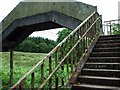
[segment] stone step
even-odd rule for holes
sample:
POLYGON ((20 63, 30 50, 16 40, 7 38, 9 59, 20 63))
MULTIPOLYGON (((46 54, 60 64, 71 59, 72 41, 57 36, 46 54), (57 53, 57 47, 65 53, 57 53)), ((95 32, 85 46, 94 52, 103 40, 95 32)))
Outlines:
POLYGON ((107 43, 105 44, 114 43, 120 43, 120 39, 115 39, 117 40, 99 40, 98 39, 97 44, 102 44, 107 43))
POLYGON ((108 43, 110 44, 106 43, 101 43, 103 44, 97 44, 96 43, 95 48, 101 48, 114 47, 120 47, 120 43, 108 43))
POLYGON ((96 76, 109 77, 115 77, 120 78, 120 70, 116 70, 108 69, 82 69, 81 74, 83 75, 92 76, 96 76))
POLYGON ((99 85, 111 86, 120 87, 120 78, 109 77, 105 77, 93 76, 79 76, 77 80, 78 82, 86 84, 99 85))
POLYGON ((90 57, 120 57, 120 52, 92 52, 90 55, 90 57))
POLYGON ((120 52, 120 47, 111 47, 113 48, 107 47, 109 48, 95 48, 91 51, 94 52, 120 52))
POLYGON ((120 35, 112 35, 107 36, 100 36, 95 46, 89 56, 87 61, 84 66, 79 75, 77 78, 77 82, 73 85, 72 89, 77 90, 75 89, 82 90, 120 90, 120 35))
POLYGON ((120 37, 120 35, 105 35, 103 36, 98 37, 100 38, 113 38, 120 37))
POLYGON ((103 63, 101 62, 108 63, 120 63, 120 57, 89 57, 87 61, 88 62, 100 62, 103 63))
POLYGON ((85 84, 80 84, 78 85, 74 85, 72 86, 72 90, 120 90, 120 88, 119 87, 105 86, 101 85, 97 85, 85 84))
POLYGON ((84 67, 84 68, 93 69, 107 69, 120 70, 120 63, 89 63, 87 62, 84 67))
POLYGON ((99 40, 113 40, 120 39, 120 35, 118 36, 113 36, 115 37, 111 36, 113 37, 110 36, 106 37, 108 36, 103 37, 105 36, 99 37, 98 41, 99 40))

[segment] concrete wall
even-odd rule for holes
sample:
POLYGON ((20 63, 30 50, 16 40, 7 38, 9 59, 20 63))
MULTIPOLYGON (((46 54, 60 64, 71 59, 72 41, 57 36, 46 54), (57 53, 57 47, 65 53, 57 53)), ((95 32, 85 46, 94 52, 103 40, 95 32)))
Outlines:
POLYGON ((22 18, 29 16, 36 15, 36 14, 40 14, 51 11, 55 11, 54 10, 62 13, 69 16, 83 21, 85 19, 89 16, 92 12, 97 11, 97 7, 89 5, 79 2, 22 2, 18 4, 11 12, 2 22, 2 31, 6 29, 14 20, 22 18))

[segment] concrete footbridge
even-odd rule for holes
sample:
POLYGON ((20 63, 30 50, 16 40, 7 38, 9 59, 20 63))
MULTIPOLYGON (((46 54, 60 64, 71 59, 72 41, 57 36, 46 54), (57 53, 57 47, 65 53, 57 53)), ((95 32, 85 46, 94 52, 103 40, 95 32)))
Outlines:
POLYGON ((2 36, 2 41, 0 41, 2 44, 2 51, 9 51, 9 49, 13 49, 27 37, 32 33, 35 31, 47 30, 51 29, 64 27, 69 28, 73 30, 74 29, 83 21, 92 13, 95 11, 97 11, 97 7, 95 6, 89 5, 81 2, 77 2, 76 1, 72 2, 21 2, 7 15, 1 23, 2 25, 2 29, 0 33, 0 36, 2 36))

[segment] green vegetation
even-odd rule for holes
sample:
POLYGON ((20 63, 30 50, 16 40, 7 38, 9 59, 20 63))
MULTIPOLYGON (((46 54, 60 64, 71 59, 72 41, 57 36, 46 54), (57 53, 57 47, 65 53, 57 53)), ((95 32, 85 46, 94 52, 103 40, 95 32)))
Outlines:
MULTIPOLYGON (((19 45, 14 49, 18 51, 23 51, 21 52, 14 52, 13 58, 14 62, 14 78, 13 83, 15 83, 24 75, 34 66, 41 60, 42 60, 45 55, 47 55, 44 53, 48 53, 53 48, 57 45, 55 44, 58 43, 62 41, 71 31, 72 30, 67 29, 63 29, 65 30, 58 32, 58 37, 57 42, 51 40, 38 37, 30 37, 25 40, 19 45), (29 52, 38 52, 36 53, 27 53, 29 52), (39 52, 45 52, 43 53, 37 53, 39 52), (29 45, 29 49, 28 47, 29 45)), ((10 87, 9 84, 10 69, 9 60, 10 56, 9 58, 9 52, 2 52, 2 82, 3 88, 6 88, 10 87)), ((65 81, 69 78, 66 71, 67 71, 67 65, 64 65, 64 73, 61 69, 60 67, 57 72, 56 74, 57 76, 58 77, 62 79, 63 77, 65 81)), ((39 87, 39 84, 37 83, 41 83, 40 77, 41 68, 39 68, 35 70, 35 78, 37 78, 36 80, 35 81, 35 87, 39 87), (38 79, 38 76, 40 78, 38 79)), ((44 75, 45 73, 44 80, 49 74, 49 61, 47 60, 43 63, 46 63, 44 67, 44 73, 45 71, 44 75)), ((29 76, 26 81, 25 83, 25 87, 31 86, 30 85, 31 77, 29 76)), ((52 57, 52 70, 55 69, 55 60, 54 56, 55 58, 54 54, 52 57)), ((66 54, 69 49, 66 46, 68 45, 65 45, 65 52, 66 54)), ((55 82, 55 75, 53 75, 52 80, 52 82, 56 83, 55 82)), ((59 54, 58 55, 60 59, 61 57, 60 52, 59 50, 59 54)), ((49 85, 47 84, 45 87, 46 87, 49 85)), ((61 79, 59 82, 61 83, 61 79)))
POLYGON ((29 37, 27 38, 20 44, 14 49, 17 51, 28 52, 41 53, 47 53, 51 51, 56 45, 56 42, 52 40, 46 39, 48 38, 34 37, 29 37), (29 45, 29 49, 28 47, 29 45))
POLYGON ((112 34, 115 35, 120 35, 120 24, 113 24, 112 27, 112 34))
POLYGON ((58 32, 57 35, 58 35, 57 42, 58 43, 59 43, 72 32, 72 30, 65 28, 67 29, 63 29, 63 30, 58 32))
MULTIPOLYGON (((30 53, 18 52, 14 52, 14 84, 16 82, 27 72, 37 63, 40 61, 38 60, 40 60, 47 54, 43 53, 30 53)), ((3 88, 8 87, 9 87, 9 77, 10 73, 9 70, 10 72, 9 63, 9 53, 7 52, 3 52, 2 55, 2 82, 3 88)))
MULTIPOLYGON (((14 84, 24 75, 37 63, 39 62, 39 60, 43 59, 43 57, 47 54, 43 53, 30 53, 18 52, 14 52, 14 84)), ((10 72, 9 65, 9 53, 7 52, 3 52, 2 55, 2 84, 4 89, 8 89, 10 87, 9 84, 10 84, 9 81, 10 72)), ((56 75, 58 76, 56 77, 63 78, 64 78, 64 80, 66 81, 68 77, 66 76, 68 76, 66 70, 67 72, 67 67, 68 66, 64 65, 64 73, 61 69, 61 68, 57 71, 56 75), (63 77, 67 77, 65 78, 63 77)), ((42 83, 39 81, 41 81, 40 79, 41 75, 40 77, 41 73, 40 75, 41 69, 39 68, 35 70, 35 87, 39 87, 40 84, 38 83, 42 83)), ((48 65, 49 63, 47 59, 44 63, 46 63, 46 65, 44 67, 44 75, 45 73, 44 79, 47 78, 48 74, 49 76, 49 65, 48 65)), ((26 81, 25 83, 25 87, 30 87, 31 77, 29 76, 26 81)), ((52 68, 55 68, 55 61, 53 57, 52 60, 52 68)), ((52 82, 55 83, 55 74, 52 79, 52 82)), ((47 85, 45 87, 49 88, 48 87, 48 82, 47 85)), ((60 81, 59 81, 60 83, 62 82, 60 81)))

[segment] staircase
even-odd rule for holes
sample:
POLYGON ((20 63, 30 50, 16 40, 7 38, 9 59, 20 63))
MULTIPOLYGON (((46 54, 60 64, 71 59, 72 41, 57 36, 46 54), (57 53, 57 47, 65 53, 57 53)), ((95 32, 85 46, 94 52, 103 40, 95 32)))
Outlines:
POLYGON ((111 35, 107 36, 100 36, 90 55, 81 72, 78 76, 77 79, 76 83, 72 86, 72 89, 74 90, 78 89, 83 90, 120 90, 120 35, 111 35))
POLYGON ((28 72, 18 81, 9 89, 11 90, 15 90, 19 89, 21 90, 25 88, 29 88, 33 89, 35 88, 39 90, 46 88, 54 89, 59 90, 57 89, 65 88, 68 84, 69 88, 72 84, 72 90, 76 89, 83 90, 120 90, 120 35, 108 36, 101 36, 102 32, 101 27, 101 16, 96 12, 94 12, 87 18, 75 29, 61 42, 50 52, 41 60, 28 72), (31 83, 27 86, 26 82, 29 80, 30 82, 31 83), (46 70, 45 71, 45 67, 49 67, 48 66, 50 67, 46 70), (37 72, 39 72, 39 76, 37 76, 37 72), (72 81, 73 80, 74 83, 71 83, 72 81))

